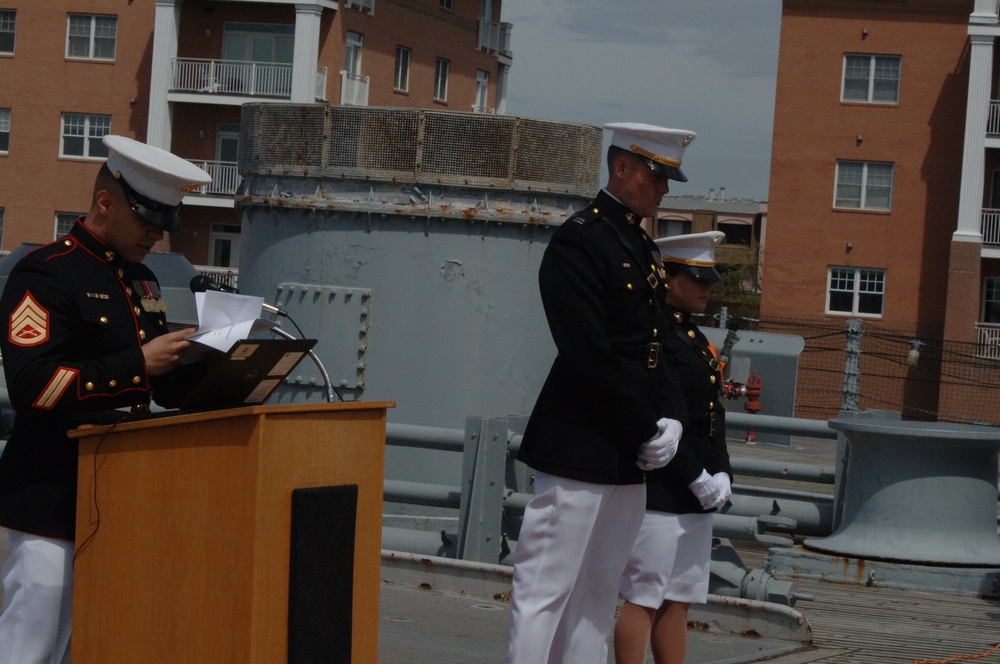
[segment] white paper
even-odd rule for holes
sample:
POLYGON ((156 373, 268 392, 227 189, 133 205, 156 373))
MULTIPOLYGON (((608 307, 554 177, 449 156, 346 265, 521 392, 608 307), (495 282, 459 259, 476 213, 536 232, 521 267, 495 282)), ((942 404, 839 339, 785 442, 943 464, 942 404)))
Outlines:
POLYGON ((226 353, 236 341, 247 338, 252 334, 278 327, 276 322, 259 318, 262 309, 263 297, 216 291, 195 292, 196 306, 199 323, 198 330, 188 339, 200 344, 226 353))

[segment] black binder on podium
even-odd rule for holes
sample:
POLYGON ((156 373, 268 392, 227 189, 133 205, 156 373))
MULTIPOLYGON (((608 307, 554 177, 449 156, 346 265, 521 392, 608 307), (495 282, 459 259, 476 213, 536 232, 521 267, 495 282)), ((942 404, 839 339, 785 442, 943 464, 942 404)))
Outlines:
POLYGON ((182 412, 208 411, 263 404, 271 394, 286 378, 317 343, 316 339, 240 339, 221 358, 212 360, 207 375, 185 399, 178 409, 182 412))

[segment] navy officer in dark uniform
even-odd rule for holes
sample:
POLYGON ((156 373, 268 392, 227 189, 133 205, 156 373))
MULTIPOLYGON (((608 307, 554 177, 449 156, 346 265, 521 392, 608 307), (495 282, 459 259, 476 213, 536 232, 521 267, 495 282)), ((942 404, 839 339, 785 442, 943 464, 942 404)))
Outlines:
POLYGON ((147 410, 151 399, 166 407, 176 406, 205 372, 202 364, 178 365, 193 329, 169 332, 156 276, 142 262, 166 231, 179 230, 178 210, 185 193, 212 180, 203 170, 163 150, 124 137, 108 135, 103 138, 111 153, 96 177, 90 210, 65 236, 24 256, 11 271, 0 301, 0 318, 8 329, 0 339, 6 381, 15 416, 13 430, 0 459, 0 524, 9 530, 11 548, 3 566, 4 601, 0 621, 0 662, 23 664, 68 662, 77 487, 77 448, 65 434, 82 423, 110 422, 131 410, 147 410))
POLYGON ((722 279, 715 267, 715 247, 725 235, 719 231, 708 232, 657 239, 667 276, 667 293, 663 326, 663 344, 667 363, 677 374, 684 389, 687 420, 677 453, 670 464, 647 475, 647 511, 620 584, 625 600, 614 631, 616 664, 643 664, 650 641, 655 664, 682 664, 685 659, 688 609, 691 603, 706 603, 709 583, 712 528, 712 512, 726 503, 731 494, 732 470, 725 437, 725 411, 721 404, 722 371, 716 349, 690 317, 705 310, 712 285, 722 279))
POLYGON ((665 297, 659 250, 640 225, 643 218, 655 216, 670 179, 687 181, 680 169, 682 153, 695 136, 693 132, 633 123, 615 123, 604 127, 612 132, 607 158, 609 181, 588 207, 574 214, 554 232, 542 258, 539 274, 540 293, 552 337, 558 353, 527 424, 517 458, 535 470, 534 496, 526 507, 515 554, 510 635, 506 664, 605 664, 620 577, 645 510, 644 471, 665 465, 675 453, 682 428, 682 401, 678 387, 661 365, 660 305, 665 297))

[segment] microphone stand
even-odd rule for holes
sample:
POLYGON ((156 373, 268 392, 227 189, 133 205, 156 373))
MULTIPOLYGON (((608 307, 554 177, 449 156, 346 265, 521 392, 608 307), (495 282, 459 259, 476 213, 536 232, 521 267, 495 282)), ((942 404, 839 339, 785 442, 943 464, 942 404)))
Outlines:
MULTIPOLYGON (((314 351, 311 349, 307 352, 321 372, 327 392, 327 401, 331 403, 334 402, 335 391, 333 387, 327 372, 324 366, 314 351)), ((295 339, 295 337, 277 326, 270 330, 288 339, 295 339)), ((343 397, 337 392, 336 397, 343 402, 343 397)))

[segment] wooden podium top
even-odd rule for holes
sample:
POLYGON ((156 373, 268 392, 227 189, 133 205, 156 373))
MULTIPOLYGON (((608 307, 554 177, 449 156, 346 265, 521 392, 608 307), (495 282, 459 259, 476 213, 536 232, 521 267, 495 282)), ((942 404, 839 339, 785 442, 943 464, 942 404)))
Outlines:
POLYGON ((146 428, 176 425, 238 417, 265 415, 297 414, 320 411, 346 411, 357 410, 386 409, 395 407, 395 401, 354 401, 356 402, 313 403, 251 406, 229 409, 136 419, 108 425, 94 425, 86 424, 68 432, 69 438, 81 438, 97 435, 103 435, 112 431, 132 431, 146 428))

